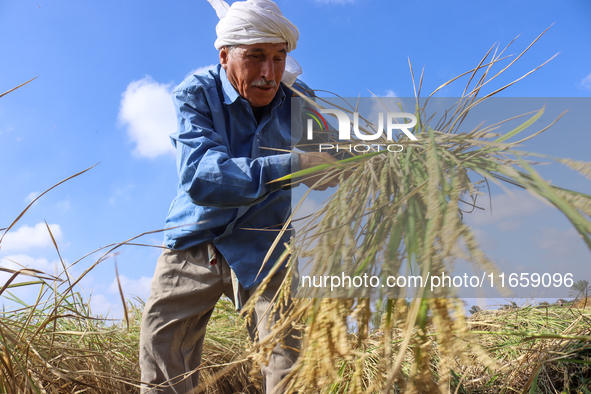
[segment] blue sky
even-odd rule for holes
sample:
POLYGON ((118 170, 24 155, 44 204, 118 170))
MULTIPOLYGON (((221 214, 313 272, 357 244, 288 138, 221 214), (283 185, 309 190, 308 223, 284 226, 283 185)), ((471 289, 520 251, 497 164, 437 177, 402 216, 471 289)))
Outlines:
MULTIPOLYGON (((217 15, 205 0, 162 2, 118 1, 84 2, 23 0, 0 3, 1 92, 37 76, 36 81, 0 99, 0 227, 6 227, 36 195, 64 178, 99 162, 97 167, 41 197, 2 244, 1 265, 11 266, 9 259, 51 272, 58 257, 47 238, 44 221, 49 223, 68 264, 101 246, 122 241, 144 232, 161 228, 177 184, 174 156, 166 136, 175 128, 169 91, 191 71, 217 63, 218 55, 213 45, 217 15)), ((301 31, 297 49, 291 53, 304 69, 302 77, 310 86, 351 97, 377 95, 413 96, 413 87, 408 65, 409 57, 417 75, 425 68, 423 92, 430 92, 447 80, 475 66, 490 47, 498 42, 501 48, 520 35, 507 53, 519 53, 548 26, 555 24, 506 74, 493 83, 490 90, 518 77, 559 53, 549 64, 501 94, 508 97, 591 97, 591 3, 587 1, 407 1, 363 0, 341 1, 302 0, 277 2, 283 12, 301 31)), ((534 248, 560 239, 570 240, 568 224, 546 207, 522 202, 522 207, 507 203, 514 210, 501 219, 474 219, 494 255, 504 250, 513 256, 527 253, 522 243, 507 247, 496 237, 500 226, 528 236, 534 248), (499 224, 512 218, 522 224, 499 224)), ((146 297, 159 250, 151 248, 123 248, 117 260, 126 293, 146 297)), ((100 264, 83 282, 84 291, 93 294, 96 314, 120 308, 114 285, 114 270, 112 258, 100 264)), ((588 148, 591 138, 583 128, 569 131, 568 138, 550 135, 527 148, 559 154, 581 160, 589 160, 588 148)), ((590 193, 589 184, 583 178, 556 172, 557 181, 590 193)), ((589 253, 576 244, 566 249, 573 259, 589 260, 589 253)), ((94 255, 71 268, 75 276, 87 268, 98 256, 94 255)), ((442 97, 461 94, 462 83, 441 90, 442 97)), ((144 244, 161 244, 160 233, 142 238, 144 244)), ((544 255, 549 259, 565 245, 558 241, 556 247, 544 255)))

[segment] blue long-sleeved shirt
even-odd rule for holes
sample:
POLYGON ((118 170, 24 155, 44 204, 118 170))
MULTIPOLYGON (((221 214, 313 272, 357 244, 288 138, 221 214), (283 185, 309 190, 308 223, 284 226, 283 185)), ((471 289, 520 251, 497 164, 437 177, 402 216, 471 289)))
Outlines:
MULTIPOLYGON (((176 197, 171 204, 166 220, 165 246, 174 249, 186 249, 205 242, 212 242, 229 263, 243 287, 248 289, 262 280, 284 249, 283 244, 289 241, 290 231, 285 233, 262 272, 256 277, 264 258, 279 232, 291 212, 291 192, 268 182, 301 169, 298 154, 277 151, 272 149, 290 150, 301 139, 302 129, 292 130, 291 117, 293 92, 281 85, 274 99, 265 109, 264 114, 258 124, 248 102, 242 98, 228 80, 224 69, 219 65, 213 69, 188 77, 172 92, 178 120, 178 131, 170 136, 177 150, 177 167, 180 180, 176 197)), ((303 92, 310 89, 298 79, 293 87, 303 92)))

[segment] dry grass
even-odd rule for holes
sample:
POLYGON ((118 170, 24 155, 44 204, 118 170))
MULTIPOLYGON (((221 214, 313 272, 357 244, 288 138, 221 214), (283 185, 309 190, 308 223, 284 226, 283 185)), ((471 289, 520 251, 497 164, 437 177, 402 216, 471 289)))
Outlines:
MULTIPOLYGON (((59 299, 46 284, 38 284, 41 290, 41 301, 34 305, 6 311, 0 316, 0 393, 139 393, 139 377, 138 350, 142 303, 128 303, 128 321, 112 322, 99 317, 93 317, 86 300, 78 293, 69 293, 56 308, 55 300, 59 299)), ((212 318, 205 341, 201 378, 207 385, 206 393, 256 393, 260 378, 250 378, 251 365, 249 361, 239 362, 233 370, 219 379, 213 379, 216 373, 237 360, 248 349, 250 339, 230 301, 221 299, 212 318)), ((14 297, 7 297, 18 302, 14 297)))
POLYGON ((59 305, 53 302, 59 297, 45 284, 41 284, 40 300, 35 304, 4 312, 0 320, 0 341, 3 355, 0 372, 0 391, 14 393, 62 393, 87 392, 98 393, 131 391, 139 375, 137 359, 137 341, 139 337, 139 326, 135 323, 140 315, 140 310, 135 307, 130 309, 133 324, 127 331, 123 327, 123 323, 110 325, 103 319, 93 318, 86 301, 77 293, 67 294, 59 305))
POLYGON ((560 307, 524 307, 476 314, 468 321, 471 331, 478 335, 478 343, 486 349, 500 367, 494 372, 480 364, 475 357, 474 364, 459 366, 458 375, 467 374, 462 388, 467 392, 480 388, 490 386, 489 392, 498 392, 502 388, 524 392, 531 390, 536 393, 573 392, 583 392, 591 386, 591 315, 576 308, 560 307))
MULTIPOLYGON (((544 393, 564 392, 585 393, 591 382, 591 315, 573 307, 525 307, 511 309, 479 312, 466 320, 469 330, 470 342, 452 332, 462 357, 449 358, 436 339, 442 334, 432 322, 427 322, 425 329, 413 328, 410 345, 415 351, 406 353, 401 368, 402 372, 396 386, 408 389, 417 357, 427 358, 424 367, 428 369, 432 386, 441 390, 445 384, 450 392, 473 393, 529 392, 544 393), (490 356, 490 362, 483 362, 482 349, 490 356), (426 355, 419 354, 417 347, 422 348, 426 355), (442 371, 447 371, 449 378, 442 377, 442 371)), ((0 392, 24 393, 138 393, 139 371, 137 356, 142 304, 129 304, 129 328, 122 322, 112 324, 100 318, 92 318, 86 302, 78 293, 68 295, 55 315, 52 303, 26 307, 4 314, 0 319, 0 341, 3 351, 0 380, 0 392)), ((249 376, 253 365, 249 360, 241 361, 250 348, 248 334, 241 318, 228 300, 220 300, 212 318, 205 343, 201 375, 206 387, 205 393, 261 393, 259 375, 249 376)), ((367 333, 360 346, 360 335, 350 330, 343 332, 342 355, 331 360, 338 373, 333 376, 319 372, 315 376, 315 382, 304 391, 311 393, 358 393, 387 380, 388 371, 383 368, 385 330, 377 328, 367 333)), ((387 347, 392 364, 399 352, 406 335, 404 329, 393 330, 387 347)), ((429 384, 422 382, 414 384, 418 392, 430 392, 429 384)), ((326 338, 328 328, 317 337, 317 341, 326 338)), ((400 303, 401 314, 407 313, 406 303, 400 303)))

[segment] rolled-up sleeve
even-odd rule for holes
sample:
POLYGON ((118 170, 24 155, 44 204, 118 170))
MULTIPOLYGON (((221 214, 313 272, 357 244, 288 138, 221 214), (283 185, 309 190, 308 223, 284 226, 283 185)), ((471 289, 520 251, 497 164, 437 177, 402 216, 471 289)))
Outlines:
POLYGON ((252 205, 261 201, 270 193, 280 188, 281 183, 267 183, 286 175, 299 167, 299 161, 292 157, 295 153, 287 153, 253 158, 247 157, 232 157, 221 135, 216 132, 210 106, 206 103, 206 97, 182 90, 174 92, 173 97, 178 123, 177 134, 170 135, 177 150, 177 165, 180 181, 180 187, 194 204, 227 208, 252 205))

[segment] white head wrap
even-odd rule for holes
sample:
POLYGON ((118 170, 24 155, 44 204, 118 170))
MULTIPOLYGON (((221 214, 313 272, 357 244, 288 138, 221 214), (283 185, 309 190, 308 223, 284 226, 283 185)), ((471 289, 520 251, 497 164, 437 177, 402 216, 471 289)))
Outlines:
MULTIPOLYGON (((238 1, 229 6, 224 0, 208 0, 215 10, 217 15, 220 19, 216 27, 217 39, 214 45, 219 51, 223 46, 232 45, 248 45, 260 43, 286 43, 288 53, 296 48, 299 35, 298 29, 287 19, 283 15, 278 7, 272 0, 254 0, 238 1)), ((285 69, 282 82, 290 86, 294 83, 297 76, 302 73, 301 67, 291 56, 287 56, 285 69)))

